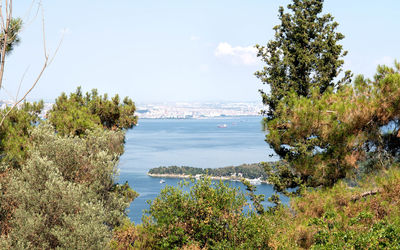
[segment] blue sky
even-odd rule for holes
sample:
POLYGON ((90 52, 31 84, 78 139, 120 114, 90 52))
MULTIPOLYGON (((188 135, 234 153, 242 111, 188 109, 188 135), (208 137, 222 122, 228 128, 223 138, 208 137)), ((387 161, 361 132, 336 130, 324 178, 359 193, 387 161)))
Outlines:
MULTIPOLYGON (((46 27, 47 47, 50 52, 55 50, 63 32, 64 39, 56 58, 31 94, 29 99, 44 99, 52 102, 62 91, 69 93, 79 85, 86 91, 96 87, 99 92, 131 97, 135 101, 140 103, 186 101, 261 101, 257 90, 263 87, 260 81, 254 77, 254 72, 262 68, 263 64, 255 56, 253 46, 257 44, 266 44, 274 35, 272 27, 278 23, 277 12, 279 6, 285 6, 291 1, 277 0, 142 0, 95 1, 57 0, 45 0, 43 3, 46 27)), ((394 59, 400 59, 400 32, 398 32, 400 21, 400 0, 356 0, 352 1, 336 0, 325 0, 324 11, 332 14, 340 25, 338 29, 347 37, 341 42, 349 53, 345 58, 347 69, 351 69, 354 73, 372 76, 378 63, 391 64, 394 59)), ((6 67, 5 91, 1 91, 1 98, 15 95, 22 75, 29 68, 23 82, 22 89, 27 89, 39 70, 43 61, 41 14, 32 23, 28 22, 21 36, 21 43, 8 59, 6 67)), ((24 17, 29 9, 29 1, 15 1, 14 6, 15 15, 24 17)), ((34 17, 35 11, 30 12, 34 17)))

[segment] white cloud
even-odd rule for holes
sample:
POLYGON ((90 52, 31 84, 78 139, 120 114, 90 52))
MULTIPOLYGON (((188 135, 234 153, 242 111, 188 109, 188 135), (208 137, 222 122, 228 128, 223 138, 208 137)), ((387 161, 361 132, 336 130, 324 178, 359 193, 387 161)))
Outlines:
POLYGON ((252 65, 257 64, 258 61, 257 56, 257 49, 252 46, 243 47, 239 46, 234 47, 228 43, 224 42, 220 42, 215 51, 215 56, 220 57, 225 57, 229 58, 232 62, 232 63, 237 64, 252 65))

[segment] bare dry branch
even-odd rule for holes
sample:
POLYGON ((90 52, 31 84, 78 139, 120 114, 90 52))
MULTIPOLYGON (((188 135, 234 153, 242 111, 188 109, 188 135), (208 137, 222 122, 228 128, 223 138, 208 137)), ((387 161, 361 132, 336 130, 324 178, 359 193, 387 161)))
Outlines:
POLYGON ((41 7, 42 13, 42 28, 43 42, 44 54, 46 61, 48 58, 46 42, 45 24, 44 13, 44 9, 45 8, 41 7))
POLYGON ((15 107, 17 107, 18 104, 21 103, 34 88, 40 79, 48 65, 48 60, 46 59, 45 63, 44 63, 42 68, 40 72, 35 81, 29 90, 25 93, 23 97, 18 100, 18 101, 14 103, 12 107, 8 110, 6 114, 4 114, 2 119, 0 122, 0 128, 4 122, 5 119, 15 107))
MULTIPOLYGON (((46 40, 45 25, 44 10, 41 1, 39 3, 39 8, 41 8, 42 14, 42 24, 43 44, 44 62, 42 67, 39 73, 30 88, 26 91, 22 97, 18 99, 18 97, 23 80, 28 69, 25 72, 19 84, 18 90, 16 95, 15 102, 7 112, 3 116, 0 122, 0 127, 2 126, 6 118, 21 102, 25 100, 28 94, 34 89, 44 73, 48 66, 52 63, 60 48, 64 38, 64 33, 54 53, 50 58, 47 48, 46 40)), ((6 47, 8 39, 8 32, 10 27, 10 23, 12 19, 12 0, 6 0, 6 20, 5 29, 1 29, 4 35, 3 40, 4 41, 2 50, 0 53, 1 58, 0 71, 0 89, 2 89, 2 84, 4 72, 5 59, 6 51, 7 53, 6 47)), ((0 18, 3 18, 2 13, 2 2, 0 2, 0 18)))
POLYGON ((30 14, 32 10, 33 6, 36 1, 34 0, 32 0, 32 3, 30 8, 26 15, 26 18, 24 18, 25 22, 24 23, 24 27, 22 27, 21 31, 25 30, 25 29, 29 28, 36 19, 39 13, 41 6, 41 2, 40 0, 37 8, 35 12, 35 14, 30 20, 30 14))
POLYGON ((360 198, 365 198, 365 197, 378 194, 381 191, 377 189, 375 190, 371 190, 363 193, 359 195, 353 196, 351 199, 351 201, 355 202, 356 201, 362 199, 360 198))
POLYGON ((17 92, 15 96, 15 101, 19 100, 18 99, 19 93, 23 82, 27 72, 28 72, 29 68, 30 67, 27 67, 24 73, 21 78, 18 88, 17 92))

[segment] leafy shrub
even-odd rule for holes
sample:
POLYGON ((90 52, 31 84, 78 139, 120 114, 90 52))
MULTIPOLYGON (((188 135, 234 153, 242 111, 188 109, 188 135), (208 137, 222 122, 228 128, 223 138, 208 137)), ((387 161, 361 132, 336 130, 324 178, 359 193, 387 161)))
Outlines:
POLYGON ((198 248, 223 249, 257 247, 268 248, 268 240, 269 234, 263 234, 259 232, 265 231, 260 226, 266 224, 261 222, 257 216, 246 217, 243 212, 243 207, 247 204, 244 195, 237 189, 231 188, 222 182, 213 183, 210 179, 205 178, 193 183, 188 192, 181 189, 190 186, 188 182, 181 184, 181 188, 177 188, 167 186, 156 199, 152 201, 148 212, 149 216, 145 216, 143 220, 143 226, 147 239, 146 246, 154 248, 166 249, 175 248, 198 248))
POLYGON ((118 95, 114 96, 111 100, 108 99, 108 95, 98 95, 96 88, 84 96, 83 95, 79 86, 75 93, 71 93, 69 97, 64 93, 56 99, 56 103, 50 111, 48 115, 50 121, 59 133, 63 134, 78 135, 82 135, 88 130, 94 130, 102 127, 114 130, 132 128, 137 122, 137 116, 133 115, 136 109, 134 102, 127 97, 121 102, 118 95))
MULTIPOLYGON (((31 129, 39 120, 39 115, 43 107, 43 102, 41 101, 37 103, 32 103, 24 102, 21 107, 12 110, 5 119, 4 122, 0 128, 0 157, 1 161, 6 163, 7 166, 14 167, 19 167, 25 161, 28 156, 28 149, 30 145, 30 141, 29 138, 31 129)), ((0 115, 5 115, 9 110, 9 108, 0 111, 0 115)), ((0 169, 0 172, 4 171, 6 169, 0 169)))
POLYGON ((12 248, 25 249, 51 249, 55 248, 76 249, 97 249, 104 248, 109 238, 109 230, 104 223, 105 214, 105 210, 101 201, 95 199, 95 195, 83 185, 66 181, 55 164, 47 159, 40 157, 36 152, 19 173, 14 175, 9 184, 7 197, 16 203, 17 207, 13 214, 11 222, 12 229, 3 243, 12 248))
POLYGON ((13 248, 50 248, 97 249, 106 247, 111 236, 111 229, 123 222, 126 217, 125 210, 137 195, 127 184, 123 185, 114 184, 114 181, 118 159, 123 150, 123 144, 124 132, 104 130, 87 131, 87 136, 83 138, 65 136, 61 137, 54 132, 54 128, 48 124, 43 124, 34 128, 31 134, 32 146, 27 164, 20 169, 11 172, 6 183, 5 195, 0 198, 0 205, 11 203, 15 205, 12 209, 12 216, 9 222, 11 230, 3 235, 3 244, 13 248))

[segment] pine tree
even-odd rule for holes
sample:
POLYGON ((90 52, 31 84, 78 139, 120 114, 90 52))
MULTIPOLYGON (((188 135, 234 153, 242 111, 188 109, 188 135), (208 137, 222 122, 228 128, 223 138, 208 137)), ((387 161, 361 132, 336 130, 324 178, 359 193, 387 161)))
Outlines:
MULTIPOLYGON (((352 75, 350 71, 343 72, 343 58, 347 53, 339 43, 345 36, 337 31, 338 24, 330 14, 323 14, 323 0, 294 0, 288 6, 289 12, 285 12, 283 7, 279 7, 279 14, 280 24, 274 27, 276 37, 265 46, 256 45, 258 51, 258 55, 266 65, 262 70, 254 73, 263 83, 268 85, 270 89, 269 93, 260 90, 264 104, 267 108, 264 126, 268 131, 266 140, 278 155, 289 164, 278 164, 270 174, 270 181, 276 184, 275 188, 280 191, 288 187, 294 187, 303 182, 310 182, 316 168, 312 162, 316 153, 325 151, 329 145, 321 142, 317 134, 307 129, 311 126, 295 127, 296 121, 308 118, 307 113, 299 112, 294 115, 294 110, 305 102, 320 98, 325 93, 334 93, 350 83, 352 75)), ((338 169, 330 169, 334 173, 324 174, 322 180, 327 176, 343 177, 344 172, 338 169)), ((318 181, 312 181, 312 185, 318 185, 322 183, 318 181)), ((316 113, 317 123, 320 113, 316 113)))
POLYGON ((97 128, 105 128, 114 130, 127 129, 131 128, 137 124, 137 117, 135 114, 136 109, 135 104, 130 98, 126 97, 121 101, 118 95, 116 95, 109 100, 107 94, 99 95, 95 88, 84 96, 79 86, 76 91, 68 96, 63 92, 56 100, 55 104, 48 114, 49 119, 59 133, 64 134, 78 135, 80 136, 85 134, 87 130, 93 130, 97 128))
POLYGON ((344 35, 336 31, 338 24, 330 14, 322 15, 323 5, 323 0, 295 0, 287 6, 291 13, 285 13, 283 7, 279 7, 279 18, 282 23, 274 27, 275 33, 275 39, 270 41, 266 46, 255 45, 258 50, 258 56, 267 64, 264 69, 254 74, 265 84, 269 84, 270 90, 269 94, 260 89, 263 99, 263 103, 268 106, 267 119, 271 120, 275 118, 277 114, 275 113, 278 103, 286 96, 288 92, 293 91, 299 96, 309 97, 313 88, 318 88, 320 93, 325 92, 329 87, 338 88, 343 83, 350 81, 351 74, 348 70, 342 79, 337 82, 334 81, 342 71, 342 67, 344 62, 341 58, 347 54, 338 42, 344 38, 344 35))

